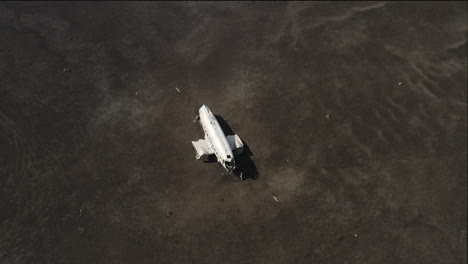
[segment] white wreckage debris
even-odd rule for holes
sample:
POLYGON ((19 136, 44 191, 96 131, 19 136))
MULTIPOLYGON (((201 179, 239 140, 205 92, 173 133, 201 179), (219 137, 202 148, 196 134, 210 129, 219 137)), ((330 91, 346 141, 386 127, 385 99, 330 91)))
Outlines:
POLYGON ((272 196, 275 201, 278 202, 279 202, 279 200, 277 196, 274 195, 272 196))

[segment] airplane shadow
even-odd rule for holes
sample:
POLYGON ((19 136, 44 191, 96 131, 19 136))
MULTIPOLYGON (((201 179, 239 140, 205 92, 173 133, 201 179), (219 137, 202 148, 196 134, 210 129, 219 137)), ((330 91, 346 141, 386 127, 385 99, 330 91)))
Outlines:
MULTIPOLYGON (((251 179, 255 180, 259 178, 259 174, 257 169, 254 163, 250 157, 254 155, 253 154, 250 148, 246 142, 241 138, 244 145, 244 151, 240 154, 235 157, 236 164, 238 168, 232 172, 238 177, 242 175, 243 180, 251 179)), ((233 135, 235 134, 232 129, 227 123, 224 118, 216 114, 215 116, 225 135, 233 135)))

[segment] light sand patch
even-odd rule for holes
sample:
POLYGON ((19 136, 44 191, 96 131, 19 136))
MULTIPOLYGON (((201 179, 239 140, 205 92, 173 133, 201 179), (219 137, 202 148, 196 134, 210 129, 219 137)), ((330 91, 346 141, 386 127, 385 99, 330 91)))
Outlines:
POLYGON ((295 197, 300 194, 304 191, 304 182, 306 175, 306 173, 295 168, 288 167, 284 167, 269 175, 268 176, 268 183, 273 193, 278 199, 280 201, 291 201, 295 197))

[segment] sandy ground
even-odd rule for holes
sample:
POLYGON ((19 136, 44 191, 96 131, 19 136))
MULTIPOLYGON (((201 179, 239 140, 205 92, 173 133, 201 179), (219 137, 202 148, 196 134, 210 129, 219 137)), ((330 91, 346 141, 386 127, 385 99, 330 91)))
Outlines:
POLYGON ((467 263, 467 2, 350 2, 232 2, 220 3, 118 2, 20 3, 0 2, 0 263, 19 263, 467 263), (220 164, 197 162, 190 142, 202 136, 200 125, 192 123, 196 110, 203 104, 209 105, 250 147, 258 178, 240 181, 233 175, 224 175, 220 164))

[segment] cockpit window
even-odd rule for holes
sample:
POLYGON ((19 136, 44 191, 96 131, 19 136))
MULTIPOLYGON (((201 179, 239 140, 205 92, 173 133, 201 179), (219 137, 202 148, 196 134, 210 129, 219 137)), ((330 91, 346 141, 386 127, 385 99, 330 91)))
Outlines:
POLYGON ((226 168, 228 168, 230 170, 234 170, 236 168, 235 163, 234 161, 227 161, 225 162, 226 168))

